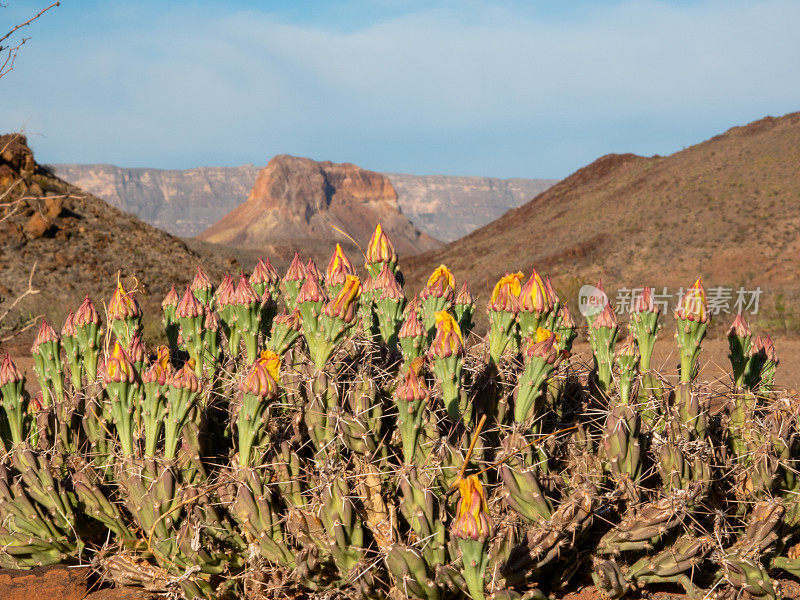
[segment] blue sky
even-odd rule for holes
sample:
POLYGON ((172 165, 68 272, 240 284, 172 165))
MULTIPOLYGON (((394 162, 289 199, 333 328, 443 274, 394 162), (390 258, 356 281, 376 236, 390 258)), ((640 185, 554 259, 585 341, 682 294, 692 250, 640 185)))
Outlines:
MULTIPOLYGON (((67 0, 33 25, 13 72, 0 80, 0 131, 24 129, 41 162, 101 162, 129 166, 185 168, 201 165, 265 164, 273 154, 287 152, 320 160, 347 161, 378 171, 522 177, 562 177, 608 152, 667 154, 754 119, 800 110, 800 3, 794 0, 624 1, 422 1, 378 0, 267 2, 228 1, 112 2, 67 0)), ((8 0, 9 7, 0 9, 0 29, 23 20, 50 2, 8 0)))

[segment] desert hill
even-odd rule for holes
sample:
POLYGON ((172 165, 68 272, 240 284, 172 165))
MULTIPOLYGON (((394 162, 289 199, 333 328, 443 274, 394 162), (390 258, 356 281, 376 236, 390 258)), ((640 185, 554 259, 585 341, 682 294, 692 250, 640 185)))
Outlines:
POLYGON ((14 329, 13 319, 26 319, 25 314, 48 313, 57 318, 59 326, 68 308, 76 308, 87 292, 97 301, 109 298, 115 287, 118 269, 131 284, 134 276, 138 282, 140 302, 157 308, 172 283, 185 283, 193 276, 197 266, 202 264, 209 276, 218 281, 226 269, 234 269, 238 266, 221 258, 203 256, 192 250, 182 240, 157 229, 56 177, 36 162, 24 136, 17 134, 0 135, 0 257, 0 315, 18 295, 26 290, 31 269, 37 264, 32 286, 42 291, 20 306, 22 313, 9 316, 2 326, 14 329))
MULTIPOLYGON (((246 200, 262 167, 251 165, 232 167, 201 167, 185 170, 167 170, 152 168, 127 168, 105 164, 55 164, 47 166, 59 177, 169 233, 184 237, 198 235, 246 200)), ((439 240, 452 241, 499 217, 509 209, 520 206, 557 181, 548 179, 506 179, 436 175, 423 176, 394 173, 384 173, 396 190, 400 209, 418 229, 439 240)))
POLYGON ((574 295, 582 284, 592 283, 602 276, 608 287, 685 286, 701 273, 707 285, 765 287, 764 297, 779 295, 783 303, 800 289, 797 267, 800 239, 800 112, 777 118, 768 117, 732 130, 669 156, 642 157, 629 154, 604 156, 492 223, 436 251, 404 260, 407 279, 418 285, 437 264, 444 262, 454 270, 457 278, 469 281, 484 301, 496 279, 507 270, 522 270, 527 275, 533 266, 553 276, 557 287, 565 294, 574 295))
POLYGON ((348 163, 337 164, 278 154, 260 171, 252 191, 246 201, 198 236, 201 240, 243 248, 267 249, 275 245, 290 244, 302 249, 306 240, 347 241, 344 231, 359 243, 368 240, 377 223, 381 223, 394 242, 398 252, 407 255, 440 247, 441 243, 416 228, 400 210, 395 189, 387 178, 378 173, 365 170, 348 163))

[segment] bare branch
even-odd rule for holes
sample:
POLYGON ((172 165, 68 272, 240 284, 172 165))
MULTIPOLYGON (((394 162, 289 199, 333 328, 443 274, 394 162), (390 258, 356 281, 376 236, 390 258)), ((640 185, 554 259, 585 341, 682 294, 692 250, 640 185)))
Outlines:
POLYGON ((8 308, 0 316, 0 325, 5 320, 10 313, 22 300, 28 296, 40 293, 40 290, 33 288, 33 280, 36 269, 38 265, 38 262, 34 262, 30 272, 28 284, 28 289, 16 298, 8 308))
POLYGON ((13 45, 3 45, 3 43, 10 38, 21 29, 28 26, 54 7, 60 6, 60 0, 54 2, 26 21, 14 27, 0 38, 0 53, 4 53, 4 58, 0 59, 0 78, 12 71, 19 51, 24 44, 31 38, 23 37, 13 45))
POLYGON ((56 1, 47 7, 43 9, 37 14, 26 21, 14 27, 10 31, 0 38, 0 44, 12 36, 15 32, 24 27, 29 26, 33 22, 38 19, 44 14, 51 9, 55 7, 60 6, 60 1, 56 1))

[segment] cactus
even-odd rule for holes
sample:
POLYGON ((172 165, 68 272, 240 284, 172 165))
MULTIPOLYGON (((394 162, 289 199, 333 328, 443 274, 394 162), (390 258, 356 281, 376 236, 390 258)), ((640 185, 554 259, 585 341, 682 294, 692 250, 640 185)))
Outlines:
POLYGON ((484 588, 485 571, 488 563, 487 544, 493 533, 493 528, 481 482, 474 474, 460 481, 459 486, 460 497, 451 529, 452 535, 456 538, 462 558, 464 576, 470 596, 475 600, 481 600, 485 599, 484 588))
POLYGON ((436 326, 436 317, 437 313, 451 310, 455 299, 455 278, 449 269, 445 265, 441 265, 434 270, 420 294, 420 316, 428 337, 432 339, 436 326))
POLYGON ((466 405, 466 398, 462 398, 461 387, 461 375, 464 351, 463 340, 458 324, 449 312, 443 310, 436 313, 435 318, 435 337, 428 351, 428 355, 433 365, 433 370, 441 386, 444 405, 450 418, 454 421, 464 420, 469 421, 471 414, 471 405, 466 405))
POLYGON ((489 344, 489 353, 492 363, 498 364, 503 353, 510 347, 513 353, 519 349, 519 329, 517 321, 517 314, 519 310, 519 297, 522 289, 521 282, 524 274, 520 273, 507 273, 498 281, 493 290, 487 309, 490 321, 489 344))

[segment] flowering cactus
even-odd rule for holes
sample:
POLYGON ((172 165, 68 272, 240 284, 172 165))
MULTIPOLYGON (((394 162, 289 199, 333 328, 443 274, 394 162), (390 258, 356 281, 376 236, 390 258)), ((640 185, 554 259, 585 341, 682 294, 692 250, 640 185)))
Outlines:
POLYGON ((77 339, 83 359, 83 367, 89 381, 94 381, 97 376, 97 367, 100 354, 102 334, 101 320, 88 294, 75 314, 74 322, 77 339))
POLYGON ((285 306, 291 312, 295 307, 295 302, 302 286, 307 278, 306 269, 299 255, 296 251, 294 257, 282 281, 283 295, 285 306))
POLYGON ((451 309, 455 299, 455 280, 453 275, 445 265, 441 265, 434 270, 420 294, 420 316, 427 332, 428 337, 431 338, 435 328, 436 316, 438 312, 451 309))
POLYGON ((493 533, 493 528, 481 482, 475 474, 459 481, 460 498, 456 510, 456 514, 451 529, 452 535, 456 538, 462 557, 464 575, 470 595, 474 600, 481 600, 485 599, 484 588, 485 571, 488 561, 487 544, 493 533))
POLYGON ((600 393, 608 393, 611 387, 614 350, 619 330, 617 318, 610 304, 606 303, 602 311, 590 321, 590 337, 594 360, 594 371, 600 393))
POLYGON ((285 311, 273 319, 270 336, 268 342, 268 347, 281 357, 291 347, 301 334, 301 319, 299 310, 295 309, 293 312, 289 313, 285 311))
POLYGON ((752 345, 752 333, 748 323, 740 312, 735 319, 730 328, 727 335, 730 349, 729 356, 732 368, 735 390, 743 390, 746 382, 746 377, 750 370, 750 352, 752 345))
POLYGON ((631 332, 636 339, 640 355, 639 365, 642 373, 642 384, 640 396, 651 395, 657 398, 661 395, 662 386, 660 381, 651 370, 651 360, 659 326, 660 309, 655 303, 651 287, 645 287, 635 303, 629 325, 631 332))
POLYGON ((471 417, 471 407, 466 406, 466 398, 462 399, 461 388, 461 373, 463 365, 464 348, 463 339, 458 324, 450 313, 444 310, 436 313, 435 318, 435 329, 436 333, 428 351, 428 355, 433 365, 433 370, 441 385, 444 405, 450 418, 456 421, 463 419, 466 423, 471 417))
POLYGON ((129 345, 131 338, 135 332, 141 330, 141 324, 142 312, 136 299, 133 293, 125 290, 121 282, 118 282, 117 288, 108 305, 108 314, 110 327, 117 339, 121 341, 125 347, 129 345))
MULTIPOLYGON (((230 325, 231 331, 236 331, 237 337, 244 341, 247 362, 251 363, 256 360, 258 352, 259 335, 261 330, 262 302, 248 281, 244 274, 242 274, 234 292, 232 305, 234 317, 230 325)), ((230 348, 235 357, 238 355, 237 348, 230 348)))
POLYGON ((385 262, 383 268, 374 283, 374 309, 378 327, 382 341, 386 344, 391 352, 396 351, 399 331, 403 318, 403 309, 406 301, 404 293, 395 276, 385 262))
POLYGON ((135 400, 139 382, 138 374, 118 339, 114 344, 111 354, 105 358, 102 372, 104 384, 109 398, 113 420, 122 452, 126 456, 132 456, 134 452, 133 424, 134 420, 135 400))
POLYGON ((259 297, 263 297, 266 291, 273 298, 278 298, 280 294, 280 278, 277 271, 270 261, 269 257, 265 260, 260 257, 248 281, 259 297))
POLYGON ((172 352, 177 352, 178 344, 178 338, 180 329, 176 319, 176 311, 180 299, 178 295, 174 284, 173 284, 161 304, 163 316, 163 324, 169 347, 172 352))
POLYGON ((184 345, 194 363, 197 376, 202 376, 205 364, 205 330, 203 326, 205 319, 205 310, 203 306, 193 293, 188 285, 176 310, 176 319, 180 327, 181 336, 184 345))
POLYGON ((77 337, 77 332, 74 322, 75 317, 74 313, 70 311, 64 323, 61 333, 61 340, 65 353, 70 373, 70 377, 73 390, 79 390, 82 386, 82 375, 83 367, 81 357, 80 346, 77 337))
POLYGON ((31 419, 27 409, 28 404, 24 389, 25 385, 25 377, 12 361, 10 356, 6 353, 0 366, 0 396, 2 400, 2 404, 8 424, 11 440, 3 440, 6 446, 19 444, 27 440, 31 419))
POLYGON ((561 359, 561 354, 556 346, 557 342, 556 334, 542 328, 538 328, 535 338, 529 338, 529 342, 524 354, 524 361, 525 369, 519 380, 516 392, 514 412, 514 421, 518 423, 524 423, 533 428, 538 433, 540 425, 536 420, 542 415, 536 409, 536 403, 543 393, 544 384, 554 371, 561 359))
POLYGON ((328 300, 324 292, 315 279, 309 277, 297 298, 297 304, 301 313, 303 335, 308 345, 312 361, 320 371, 324 368, 328 360, 344 338, 346 332, 354 325, 359 298, 361 291, 360 281, 358 277, 350 275, 339 293, 335 298, 328 300))
POLYGON ((377 278, 383 268, 384 263, 397 276, 397 264, 398 256, 392 243, 384 231, 381 224, 378 223, 367 247, 365 267, 373 279, 377 278))
POLYGON ((463 336, 467 337, 474 326, 473 319, 475 308, 475 301, 466 282, 464 282, 455 298, 452 311, 458 323, 463 336))
POLYGON ((519 273, 507 273, 498 281, 493 290, 487 309, 490 321, 489 344, 490 359, 494 364, 498 364, 503 353, 510 347, 515 353, 519 347, 519 333, 517 321, 517 315, 519 311, 519 298, 522 289, 521 282, 524 274, 519 273))
POLYGON ((408 464, 412 463, 417 452, 417 442, 424 412, 429 396, 429 392, 423 376, 421 376, 422 358, 416 358, 406 370, 402 380, 395 390, 393 397, 398 410, 398 425, 401 434, 404 462, 408 464))
POLYGON ((169 348, 160 345, 157 350, 157 358, 142 375, 142 379, 144 391, 140 414, 143 426, 143 431, 145 443, 144 448, 144 455, 150 457, 155 456, 163 427, 166 413, 166 404, 167 384, 174 374, 174 369, 171 364, 169 348))
POLYGON ((270 350, 264 350, 252 365, 245 377, 240 383, 239 388, 242 394, 242 403, 237 414, 236 424, 238 435, 238 454, 239 466, 245 468, 251 466, 252 450, 266 424, 266 409, 268 400, 277 397, 279 390, 279 381, 280 357, 270 350))
POLYGON ((620 394, 620 402, 626 405, 630 404, 632 391, 637 379, 640 361, 640 353, 637 341, 632 332, 616 349, 615 361, 618 372, 618 386, 620 394))
POLYGON ((201 389, 198 379, 188 363, 179 370, 168 375, 166 397, 166 411, 164 423, 164 451, 163 455, 166 460, 174 460, 183 429, 187 424, 191 413, 201 389))
POLYGON ((356 275, 356 271, 352 263, 346 255, 341 245, 337 243, 334 251, 330 259, 325 272, 325 284, 327 292, 329 296, 337 296, 345 282, 348 275, 356 275))
POLYGON ((560 307, 557 317, 555 331, 557 338, 558 347, 563 356, 568 356, 571 351, 573 342, 577 336, 577 328, 572 316, 571 312, 566 304, 560 307))
POLYGON ((61 403, 64 399, 63 378, 63 365, 60 357, 61 345, 59 336, 44 319, 40 328, 31 350, 34 360, 34 366, 42 392, 44 406, 50 406, 57 402, 61 403))
POLYGON ((675 312, 675 317, 677 324, 676 338, 678 342, 680 358, 680 382, 675 391, 675 402, 678 407, 683 421, 695 434, 699 434, 698 428, 700 416, 696 398, 692 395, 692 383, 696 376, 698 369, 698 358, 701 351, 701 343, 706 333, 706 329, 710 318, 707 305, 705 291, 699 277, 694 284, 685 294, 681 300, 675 312))
POLYGON ((521 338, 535 337, 539 327, 545 325, 545 321, 554 308, 544 282, 534 267, 529 279, 522 287, 519 294, 518 317, 521 338))
POLYGON ((198 266, 196 274, 190 286, 192 291, 195 296, 204 306, 209 307, 214 296, 214 286, 203 271, 202 267, 198 266))
POLYGON ((423 355, 427 338, 426 331, 423 324, 418 317, 418 310, 419 302, 416 296, 408 305, 405 312, 405 319, 398 332, 398 339, 401 347, 405 365, 409 365, 417 358, 423 355))

